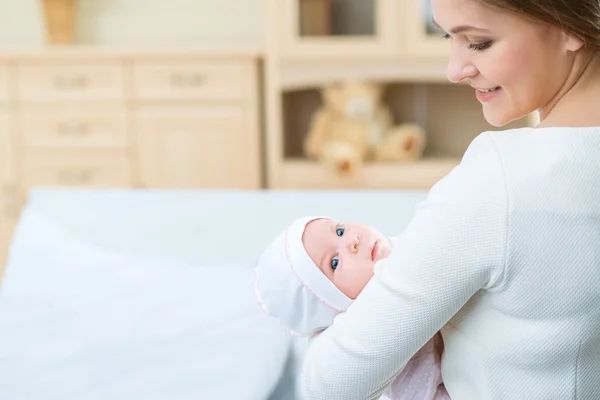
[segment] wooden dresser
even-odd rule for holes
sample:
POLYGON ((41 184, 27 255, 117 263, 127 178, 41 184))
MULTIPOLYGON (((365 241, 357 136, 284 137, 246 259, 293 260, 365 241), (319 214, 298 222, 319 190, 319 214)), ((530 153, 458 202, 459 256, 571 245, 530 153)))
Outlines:
POLYGON ((92 187, 256 189, 262 186, 260 143, 260 55, 258 49, 241 48, 199 49, 191 51, 124 51, 70 48, 32 53, 8 53, 0 56, 0 259, 3 267, 11 232, 26 201, 27 191, 34 187, 92 187))

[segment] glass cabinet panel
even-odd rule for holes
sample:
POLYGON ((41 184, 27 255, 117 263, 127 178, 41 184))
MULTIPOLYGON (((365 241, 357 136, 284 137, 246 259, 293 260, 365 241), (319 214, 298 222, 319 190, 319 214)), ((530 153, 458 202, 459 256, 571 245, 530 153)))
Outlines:
POLYGON ((406 2, 406 8, 404 12, 406 32, 405 36, 408 55, 417 56, 445 57, 449 54, 450 48, 449 44, 443 37, 445 32, 436 26, 433 22, 433 17, 431 5, 431 0, 410 0, 406 2))
POLYGON ((423 27, 427 36, 439 39, 439 38, 443 36, 445 32, 435 25, 433 21, 433 15, 431 5, 431 0, 418 0, 421 4, 421 8, 420 12, 423 23, 423 27))
POLYGON ((296 0, 298 8, 299 22, 299 34, 302 37, 321 36, 375 36, 377 31, 376 10, 377 5, 375 0, 296 0))
POLYGON ((278 28, 278 41, 280 45, 282 57, 318 58, 323 59, 357 57, 392 57, 400 55, 403 43, 398 36, 398 28, 402 22, 401 14, 402 0, 272 0, 277 8, 273 16, 278 28))

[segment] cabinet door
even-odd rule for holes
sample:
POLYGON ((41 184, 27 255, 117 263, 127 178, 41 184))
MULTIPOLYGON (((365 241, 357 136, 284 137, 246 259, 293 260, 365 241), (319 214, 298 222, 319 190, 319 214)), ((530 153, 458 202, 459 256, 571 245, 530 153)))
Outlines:
POLYGON ((257 150, 255 145, 257 132, 244 108, 236 106, 224 107, 157 108, 140 110, 137 123, 139 172, 143 186, 154 188, 212 188, 255 189, 260 186, 260 181, 257 150))
POLYGON ((396 17, 399 13, 401 0, 272 0, 269 6, 272 10, 269 23, 278 26, 275 36, 280 38, 279 46, 283 57, 346 58, 360 56, 394 57, 401 53, 400 26, 396 17))
POLYGON ((431 6, 431 0, 411 0, 404 2, 405 8, 401 11, 404 15, 404 31, 405 47, 406 53, 410 56, 436 57, 445 58, 450 54, 450 43, 443 37, 445 33, 434 24, 431 6))

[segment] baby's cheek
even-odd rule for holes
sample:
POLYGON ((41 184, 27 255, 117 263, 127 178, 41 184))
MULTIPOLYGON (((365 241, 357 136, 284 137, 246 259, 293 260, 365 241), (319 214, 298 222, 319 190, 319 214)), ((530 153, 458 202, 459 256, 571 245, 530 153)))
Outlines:
POLYGON ((358 296, 372 277, 373 275, 373 266, 371 265, 370 267, 364 268, 360 271, 360 273, 355 275, 351 281, 347 285, 347 293, 345 293, 349 298, 354 299, 358 296))
POLYGON ((349 298, 353 300, 358 296, 364 286, 359 281, 359 279, 353 279, 348 276, 343 276, 345 277, 337 282, 336 281, 336 285, 340 291, 341 291, 349 298))

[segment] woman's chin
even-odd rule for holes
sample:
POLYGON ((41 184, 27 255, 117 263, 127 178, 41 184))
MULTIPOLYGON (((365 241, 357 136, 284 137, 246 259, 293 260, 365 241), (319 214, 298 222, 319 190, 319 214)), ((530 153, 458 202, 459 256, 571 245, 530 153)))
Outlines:
POLYGON ((484 106, 483 114, 486 121, 491 125, 496 128, 501 128, 513 121, 518 119, 522 117, 511 117, 510 114, 503 110, 495 109, 491 109, 484 106))

